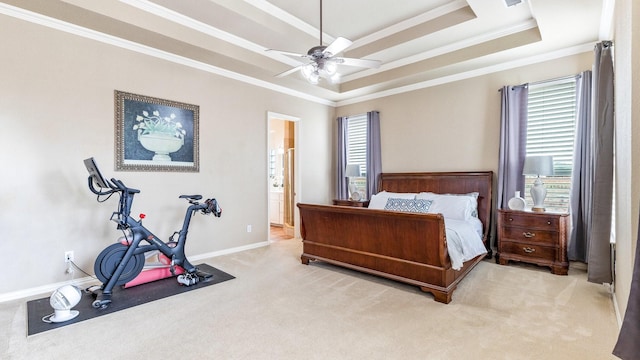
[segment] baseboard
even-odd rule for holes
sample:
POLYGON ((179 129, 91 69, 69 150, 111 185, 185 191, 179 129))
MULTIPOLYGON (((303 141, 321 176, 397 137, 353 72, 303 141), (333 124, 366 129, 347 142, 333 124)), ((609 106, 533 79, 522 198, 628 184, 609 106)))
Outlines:
POLYGON ((615 315, 618 325, 619 329, 621 328, 622 324, 622 319, 620 310, 618 306, 617 295, 616 291, 612 291, 611 295, 611 299, 613 303, 615 315))
MULTIPOLYGON (((0 303, 27 298, 34 296, 50 293, 62 286, 70 284, 83 288, 87 287, 98 282, 95 278, 87 276, 82 278, 75 279, 62 282, 54 283, 8 293, 0 294, 0 303)), ((228 254, 249 250, 270 245, 268 241, 267 241, 242 246, 203 254, 189 256, 189 261, 193 262, 228 254)))

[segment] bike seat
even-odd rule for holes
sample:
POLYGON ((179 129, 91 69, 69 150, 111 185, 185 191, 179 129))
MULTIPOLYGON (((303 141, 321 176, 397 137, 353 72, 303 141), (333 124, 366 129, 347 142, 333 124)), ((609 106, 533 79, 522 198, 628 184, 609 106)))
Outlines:
POLYGON ((188 199, 192 201, 202 200, 202 196, 200 195, 180 195, 179 198, 188 199))

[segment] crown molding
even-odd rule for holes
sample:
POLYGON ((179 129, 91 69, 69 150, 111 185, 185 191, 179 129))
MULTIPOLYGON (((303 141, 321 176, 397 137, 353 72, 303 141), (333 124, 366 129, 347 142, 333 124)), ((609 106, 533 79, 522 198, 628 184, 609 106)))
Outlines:
MULTIPOLYGON (((349 97, 349 93, 335 93, 337 97, 345 98, 334 101, 316 96, 231 71, 195 60, 127 40, 99 32, 56 19, 6 4, 0 2, 0 13, 15 18, 103 43, 157 58, 231 79, 316 103, 333 107, 337 107, 404 93, 488 74, 586 52, 592 50, 595 42, 585 44, 490 66, 441 77, 418 83, 385 90, 366 95, 349 97)), ((521 24, 526 27, 531 24, 521 24)))

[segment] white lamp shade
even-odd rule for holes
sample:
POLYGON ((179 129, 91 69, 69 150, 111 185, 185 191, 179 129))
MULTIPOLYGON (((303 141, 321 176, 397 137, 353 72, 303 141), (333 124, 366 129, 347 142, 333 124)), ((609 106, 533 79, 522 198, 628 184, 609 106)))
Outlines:
POLYGON ((347 164, 345 168, 345 177, 360 177, 360 166, 356 164, 347 164))
POLYGON ((523 173, 524 175, 549 176, 554 174, 553 163, 553 156, 529 156, 525 158, 523 173))

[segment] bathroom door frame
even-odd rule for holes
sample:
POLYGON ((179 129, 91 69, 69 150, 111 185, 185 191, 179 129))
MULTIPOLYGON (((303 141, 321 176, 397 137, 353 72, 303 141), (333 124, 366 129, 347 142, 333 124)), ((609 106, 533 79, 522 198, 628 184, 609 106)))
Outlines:
MULTIPOLYGON (((267 132, 267 147, 265 150, 265 161, 268 163, 269 152, 272 146, 270 138, 271 124, 271 120, 275 120, 290 121, 294 123, 294 147, 295 151, 294 162, 294 196, 292 201, 294 224, 294 234, 295 238, 300 238, 300 225, 299 213, 295 204, 299 202, 300 197, 302 193, 302 188, 300 178, 300 170, 301 146, 299 132, 300 134, 300 118, 294 116, 268 111, 267 114, 267 132)), ((268 167, 267 167, 265 176, 266 182, 267 213, 266 218, 268 229, 270 229, 270 223, 269 218, 271 207, 269 196, 270 189, 268 167)))

